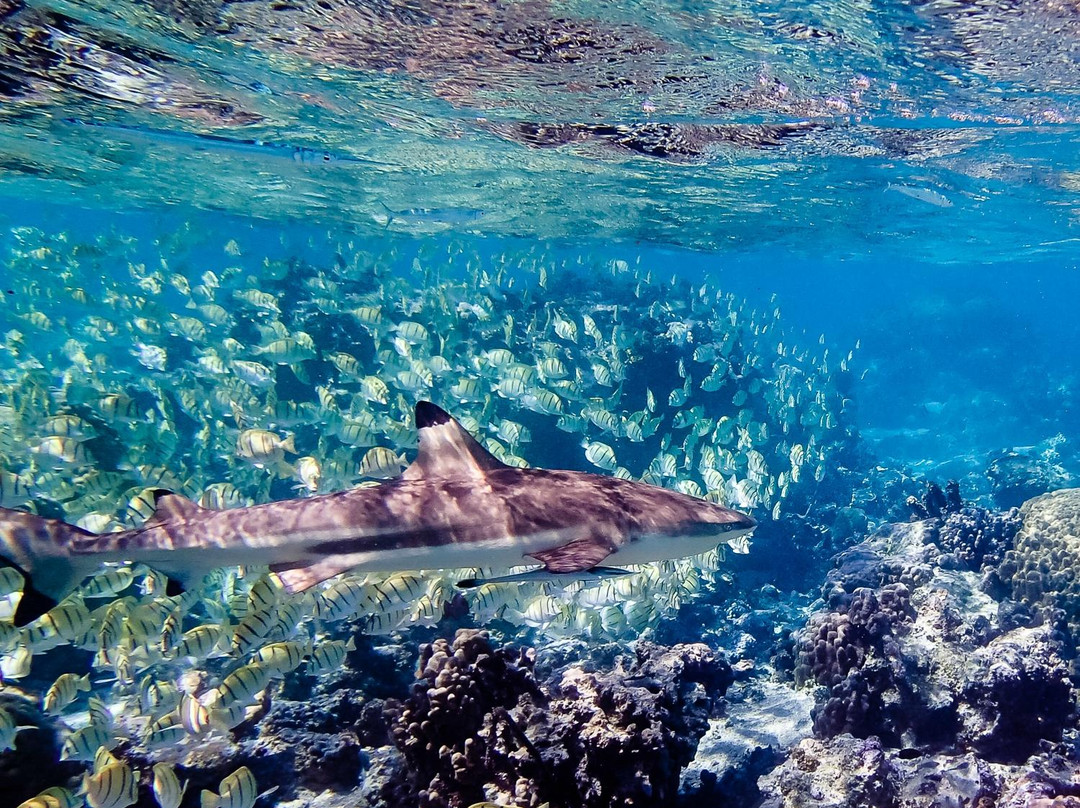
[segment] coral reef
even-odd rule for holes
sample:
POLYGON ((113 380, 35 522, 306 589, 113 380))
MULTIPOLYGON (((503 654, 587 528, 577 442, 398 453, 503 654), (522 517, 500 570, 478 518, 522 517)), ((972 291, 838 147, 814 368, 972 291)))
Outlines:
POLYGON ((877 738, 861 739, 843 735, 827 740, 805 739, 794 749, 786 761, 759 781, 763 797, 761 808, 948 808, 959 806, 974 808, 1062 808, 1075 804, 1080 762, 1055 752, 1036 757, 1019 766, 985 761, 973 753, 912 756, 902 750, 885 749, 877 738))
POLYGON ((944 491, 935 482, 928 482, 924 493, 921 498, 913 496, 909 496, 906 501, 913 514, 915 519, 924 519, 940 517, 959 511, 962 507, 959 483, 954 480, 949 480, 944 491))
MULTIPOLYGON (((964 507, 951 512, 940 521, 930 539, 953 557, 961 568, 978 570, 985 566, 996 566, 1002 561, 1008 550, 1012 549, 1015 537, 1021 526, 1021 518, 1018 510, 1014 508, 1004 513, 998 513, 975 507, 964 507)), ((950 566, 952 561, 943 557, 937 562, 943 566, 950 566)))
POLYGON ((798 637, 795 675, 796 683, 820 685, 822 697, 814 712, 814 731, 824 739, 848 733, 861 738, 878 737, 885 747, 929 750, 968 749, 986 760, 1009 763, 1021 761, 1038 750, 1044 741, 1058 741, 1072 720, 1073 700, 1065 659, 1069 650, 1051 624, 1025 627, 1008 606, 991 599, 975 561, 980 558, 985 568, 1006 547, 1018 521, 1015 513, 989 514, 978 509, 962 508, 943 517, 884 528, 861 545, 842 553, 823 590, 829 607, 812 617, 798 637))
POLYGON ((1014 549, 1006 554, 998 572, 1000 579, 1011 586, 1013 597, 1049 615, 1054 615, 1058 610, 1074 637, 1080 636, 1080 581, 1076 574, 1077 561, 1080 556, 1080 489, 1066 489, 1039 496, 1023 504, 1020 510, 1024 525, 1016 536, 1014 549))
POLYGON ((441 640, 422 646, 417 682, 412 695, 402 703, 389 705, 392 736, 405 761, 413 792, 386 794, 388 803, 458 808, 488 798, 519 805, 585 806, 660 805, 676 797, 681 769, 691 761, 717 703, 731 682, 731 670, 704 645, 684 645, 667 648, 639 641, 632 667, 597 674, 573 663, 548 684, 538 682, 533 672, 535 656, 531 649, 493 648, 486 632, 461 629, 452 642, 441 640))
POLYGON ((858 588, 839 609, 814 616, 804 633, 795 677, 797 685, 812 681, 828 688, 829 698, 814 714, 814 731, 826 737, 847 731, 861 737, 877 733, 898 741, 910 719, 911 694, 907 691, 897 636, 907 630, 914 615, 907 586, 899 582, 884 586, 877 594, 869 588, 858 588))

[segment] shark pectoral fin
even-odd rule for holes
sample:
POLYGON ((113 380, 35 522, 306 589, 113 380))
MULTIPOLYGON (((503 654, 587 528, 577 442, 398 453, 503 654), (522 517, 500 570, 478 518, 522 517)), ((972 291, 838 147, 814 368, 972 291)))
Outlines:
POLYGON ((334 576, 348 571, 357 565, 355 559, 343 558, 339 556, 303 566, 298 566, 287 564, 271 564, 270 569, 277 577, 286 591, 291 594, 301 592, 317 584, 334 576))
POLYGON ((545 569, 551 573, 570 573, 586 571, 596 566, 616 549, 610 542, 604 540, 588 539, 577 539, 559 547, 527 554, 544 565, 545 569))

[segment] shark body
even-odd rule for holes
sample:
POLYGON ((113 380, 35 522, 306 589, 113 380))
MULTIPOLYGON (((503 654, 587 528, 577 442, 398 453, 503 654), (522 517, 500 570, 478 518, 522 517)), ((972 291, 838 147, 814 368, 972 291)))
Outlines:
POLYGON ((635 564, 698 554, 750 532, 757 522, 746 514, 649 484, 583 472, 509 467, 490 454, 449 414, 427 401, 416 404, 419 455, 400 477, 371 487, 227 510, 206 509, 180 495, 160 490, 154 514, 139 528, 97 535, 62 521, 0 508, 0 555, 30 576, 37 591, 59 600, 104 561, 133 561, 153 566, 185 585, 214 568, 234 564, 269 565, 289 591, 300 591, 343 571, 390 571, 541 564, 536 572, 548 575, 586 572, 600 564, 635 564))

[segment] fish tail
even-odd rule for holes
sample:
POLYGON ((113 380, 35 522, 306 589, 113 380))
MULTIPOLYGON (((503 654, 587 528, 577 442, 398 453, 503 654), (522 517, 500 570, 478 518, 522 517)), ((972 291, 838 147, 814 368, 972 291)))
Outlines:
POLYGON ((95 534, 57 519, 50 519, 22 511, 0 508, 0 565, 14 566, 27 578, 15 617, 16 624, 21 625, 42 614, 71 592, 79 582, 98 567, 97 560, 91 557, 84 558, 71 555, 69 548, 74 539, 93 537, 95 534))
POLYGON ((201 793, 201 808, 220 808, 222 801, 220 796, 208 790, 203 790, 201 793))

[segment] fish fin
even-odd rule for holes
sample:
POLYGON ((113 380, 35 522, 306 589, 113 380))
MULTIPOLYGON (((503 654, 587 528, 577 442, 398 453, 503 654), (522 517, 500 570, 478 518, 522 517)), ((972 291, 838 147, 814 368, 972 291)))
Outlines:
POLYGON ((357 564, 353 561, 343 562, 339 559, 330 558, 305 566, 296 567, 288 564, 270 564, 270 570, 276 575, 286 592, 293 594, 304 591, 315 585, 336 575, 346 572, 357 564))
MULTIPOLYGON (((460 588, 474 588, 486 584, 499 583, 543 582, 552 580, 553 572, 545 567, 541 567, 524 572, 486 578, 477 578, 465 579, 457 582, 456 586, 460 588)), ((595 566, 582 572, 564 574, 576 581, 598 581, 608 577, 633 574, 630 570, 612 567, 595 566)))
POLYGON ((23 592, 14 617, 16 625, 24 625, 49 610, 99 567, 100 559, 72 554, 72 549, 80 540, 93 539, 95 534, 60 520, 46 518, 22 511, 0 508, 0 565, 12 566, 19 570, 25 578, 23 592))
POLYGON ((570 573, 586 571, 596 566, 616 549, 610 542, 591 539, 578 539, 558 547, 527 554, 544 565, 545 570, 549 573, 570 573))
POLYGON ((59 598, 44 593, 34 586, 33 581, 27 576, 20 600, 12 619, 15 626, 20 628, 34 621, 50 610, 58 604, 59 598))
POLYGON ((416 459, 402 474, 402 478, 414 480, 429 478, 460 479, 482 479, 488 472, 508 467, 481 446, 459 423, 443 409, 428 401, 418 401, 415 410, 419 449, 416 459))
POLYGON ((175 493, 167 489, 160 488, 152 490, 151 494, 154 498, 155 509, 152 515, 145 521, 144 526, 150 526, 170 521, 185 521, 205 510, 192 500, 180 494, 175 493))

